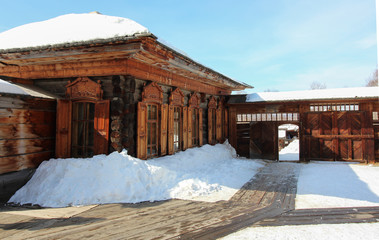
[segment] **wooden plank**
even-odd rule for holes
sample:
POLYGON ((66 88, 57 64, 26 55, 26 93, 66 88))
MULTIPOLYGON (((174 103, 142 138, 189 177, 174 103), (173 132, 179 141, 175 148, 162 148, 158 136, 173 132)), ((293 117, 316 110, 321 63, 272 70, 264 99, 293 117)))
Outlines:
POLYGON ((1 108, 5 108, 5 109, 9 108, 18 109, 33 109, 37 110, 54 111, 56 110, 56 101, 51 99, 46 99, 34 98, 26 96, 18 96, 14 97, 4 96, 0 96, 0 104, 1 108))
POLYGON ((53 151, 54 149, 55 138, 51 138, 49 139, 16 139, 0 140, 0 158, 3 157, 15 155, 32 153, 46 151, 53 151))
POLYGON ((17 123, 22 124, 49 124, 55 121, 55 112, 48 112, 45 110, 40 110, 20 109, 16 109, 10 108, 4 109, 0 108, 0 124, 13 124, 17 123))
POLYGON ((0 174, 1 174, 14 171, 18 171, 24 169, 30 168, 34 168, 38 167, 41 162, 45 160, 49 160, 53 155, 54 151, 50 151, 46 152, 32 153, 28 154, 11 156, 5 157, 1 157, 0 160, 0 174))
POLYGON ((54 122, 50 122, 50 124, 0 124, 0 139, 11 139, 32 138, 44 138, 55 137, 55 124, 54 122))

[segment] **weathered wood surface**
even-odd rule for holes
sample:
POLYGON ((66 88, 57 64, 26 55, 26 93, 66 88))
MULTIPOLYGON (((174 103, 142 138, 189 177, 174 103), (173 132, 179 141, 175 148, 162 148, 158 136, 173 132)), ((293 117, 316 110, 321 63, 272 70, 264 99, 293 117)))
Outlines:
MULTIPOLYGON (((340 161, 356 161, 369 163, 373 163, 378 160, 378 137, 375 137, 375 125, 379 124, 378 121, 373 121, 373 113, 378 107, 378 102, 376 98, 368 99, 351 99, 298 101, 280 102, 246 103, 244 98, 231 100, 228 107, 233 110, 229 112, 230 121, 229 125, 230 129, 230 142, 236 149, 238 154, 249 157, 251 153, 259 155, 260 145, 265 146, 273 145, 264 142, 268 140, 261 136, 252 147, 251 149, 247 149, 247 139, 255 136, 245 136, 236 123, 237 114, 265 114, 291 112, 299 114, 299 123, 300 129, 299 133, 300 145, 300 159, 303 161, 315 160, 340 161), (354 105, 354 110, 351 109, 346 111, 338 110, 331 108, 327 111, 311 110, 311 104, 314 108, 314 104, 322 106, 347 106, 354 105), (237 134, 234 132, 237 128, 237 134)), ((278 125, 291 122, 266 120, 257 122, 259 123, 264 122, 278 125)), ((277 142, 275 134, 267 134, 272 137, 272 142, 277 142)), ((269 156, 261 158, 271 158, 269 156)), ((274 149, 270 146, 271 151, 274 149)), ((275 149, 275 153, 279 152, 275 149)))
POLYGON ((30 168, 36 168, 41 162, 54 156, 55 136, 55 100, 34 99, 22 96, 8 97, 0 96, 0 174, 30 168))
POLYGON ((233 90, 241 90, 247 87, 232 80, 185 57, 174 52, 170 49, 160 44, 151 38, 142 38, 138 41, 120 42, 116 44, 89 45, 84 47, 67 47, 64 49, 52 49, 36 51, 27 51, 20 53, 14 53, 0 54, 0 59, 9 64, 0 67, 0 75, 11 77, 27 79, 56 78, 87 76, 133 75, 134 77, 159 83, 178 87, 188 90, 218 95, 227 95, 233 90))
POLYGON ((379 222, 379 207, 357 207, 355 208, 341 208, 319 209, 304 209, 291 211, 272 218, 265 219, 261 221, 254 223, 253 226, 272 226, 295 225, 327 224, 346 223, 368 223, 379 222))
MULTIPOLYGON (((7 213, 0 213, 0 238, 11 239, 21 238, 36 239, 81 239, 86 238, 105 239, 170 239, 174 238, 191 239, 214 239, 228 234, 267 218, 272 218, 283 212, 293 209, 297 178, 300 166, 283 163, 273 163, 266 166, 230 200, 213 203, 178 200, 161 201, 152 203, 148 202, 137 204, 116 204, 100 205, 90 210, 69 218, 46 219, 23 216, 17 216, 7 213)), ((2 210, 22 211, 23 208, 13 208, 9 207, 2 210)))

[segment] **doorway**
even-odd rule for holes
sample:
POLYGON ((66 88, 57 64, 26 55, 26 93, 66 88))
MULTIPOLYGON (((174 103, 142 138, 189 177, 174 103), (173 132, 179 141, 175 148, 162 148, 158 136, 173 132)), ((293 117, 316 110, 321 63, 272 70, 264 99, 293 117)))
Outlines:
POLYGON ((283 124, 278 126, 278 141, 279 161, 299 161, 300 146, 299 137, 299 129, 298 125, 292 124, 283 124))

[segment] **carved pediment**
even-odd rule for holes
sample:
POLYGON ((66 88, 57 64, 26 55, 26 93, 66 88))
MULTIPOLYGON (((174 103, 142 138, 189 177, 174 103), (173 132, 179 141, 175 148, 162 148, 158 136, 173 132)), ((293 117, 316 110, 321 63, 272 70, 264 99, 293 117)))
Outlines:
POLYGON ((153 82, 151 83, 145 87, 144 88, 142 94, 142 101, 145 102, 151 102, 162 103, 163 101, 163 91, 162 89, 157 83, 153 82))
POLYGON ((209 100, 208 107, 209 108, 213 108, 213 109, 217 108, 217 101, 214 96, 211 96, 209 100))
POLYGON ((171 92, 171 94, 169 98, 169 103, 173 105, 182 106, 184 105, 184 95, 180 89, 178 88, 175 89, 175 90, 171 92))
POLYGON ((78 77, 74 82, 70 82, 66 87, 66 95, 68 99, 73 100, 100 100, 102 99, 103 91, 101 87, 100 81, 97 83, 93 81, 87 77, 78 77))
POLYGON ((200 103, 200 99, 199 94, 195 93, 193 93, 190 97, 189 101, 188 102, 189 107, 195 108, 199 108, 200 103))

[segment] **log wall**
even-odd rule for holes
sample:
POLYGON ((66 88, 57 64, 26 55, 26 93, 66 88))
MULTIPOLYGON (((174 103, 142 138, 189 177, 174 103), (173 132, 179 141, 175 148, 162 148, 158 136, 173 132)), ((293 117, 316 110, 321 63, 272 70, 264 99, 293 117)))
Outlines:
POLYGON ((43 161, 48 159, 54 156, 55 136, 55 112, 56 104, 55 100, 45 99, 39 99, 17 95, 3 95, 0 95, 0 174, 26 169, 35 168, 43 161))

